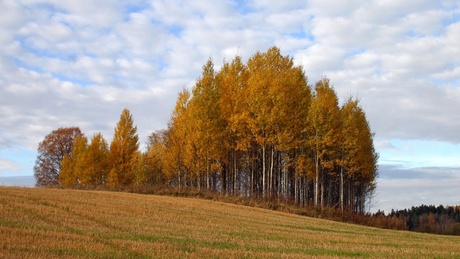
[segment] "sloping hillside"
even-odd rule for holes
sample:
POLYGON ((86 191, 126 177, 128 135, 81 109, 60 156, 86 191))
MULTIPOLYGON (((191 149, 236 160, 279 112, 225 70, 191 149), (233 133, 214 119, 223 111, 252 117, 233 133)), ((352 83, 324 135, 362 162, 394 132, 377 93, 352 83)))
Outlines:
POLYGON ((460 256, 460 237, 430 235, 400 231, 391 231, 334 222, 294 215, 273 211, 199 199, 141 195, 126 193, 6 187, 0 187, 0 258, 50 258, 99 257, 122 258, 157 257, 169 258, 174 257, 278 257, 282 256, 303 258, 308 256, 317 257, 328 257, 345 256, 418 258, 423 257, 451 257, 460 256))

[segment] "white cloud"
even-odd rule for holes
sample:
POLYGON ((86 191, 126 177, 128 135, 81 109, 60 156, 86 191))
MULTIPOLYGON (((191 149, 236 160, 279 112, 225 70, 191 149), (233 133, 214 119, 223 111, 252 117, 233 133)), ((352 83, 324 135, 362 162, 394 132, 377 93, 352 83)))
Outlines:
MULTIPOLYGON (((455 1, 401 1, 395 0, 353 1, 312 0, 306 1, 165 1, 114 1, 9 0, 0 2, 0 9, 4 11, 0 19, 0 111, 0 150, 6 151, 17 145, 34 153, 38 144, 51 130, 64 126, 79 126, 89 135, 99 131, 110 141, 116 123, 123 108, 131 109, 142 140, 152 131, 165 127, 176 99, 177 92, 184 87, 191 87, 209 56, 219 68, 223 59, 230 60, 239 53, 246 60, 257 51, 264 51, 275 43, 284 54, 292 55, 296 64, 303 65, 311 84, 325 75, 329 77, 342 101, 350 95, 359 97, 377 138, 376 146, 383 160, 400 160, 403 165, 410 157, 394 143, 394 138, 400 141, 423 140, 427 142, 426 150, 440 143, 460 143, 460 101, 460 47, 460 4, 455 1)), ((422 158, 435 164, 446 163, 441 157, 429 152, 422 158)), ((382 186, 390 186, 393 182, 386 181, 382 186)), ((459 151, 451 151, 446 157, 453 159, 451 154, 459 151)), ((33 161, 28 165, 32 171, 33 161)))
MULTIPOLYGON (((115 23, 120 21, 124 18, 123 13, 119 10, 123 10, 124 6, 123 2, 115 0, 95 1, 88 0, 72 1, 68 1, 52 0, 47 3, 53 6, 50 11, 58 10, 58 13, 62 13, 64 14, 69 13, 69 17, 71 17, 72 24, 81 27, 85 26, 100 27, 106 27, 111 26, 115 23)), ((30 1, 30 6, 34 6, 33 2, 39 6, 41 1, 35 1, 30 1)))
POLYGON ((304 9, 306 6, 305 1, 300 0, 290 1, 281 1, 261 0, 254 0, 253 3, 254 8, 264 11, 264 10, 268 10, 268 12, 284 12, 289 11, 295 9, 304 9))
MULTIPOLYGON (((44 71, 26 71, 28 67, 16 71, 4 81, 11 82, 7 88, 10 94, 49 92, 48 85, 56 85, 55 95, 70 101, 69 95, 82 102, 98 92, 102 102, 115 101, 127 96, 123 89, 149 88, 169 78, 182 78, 176 86, 168 88, 174 91, 184 86, 190 86, 199 73, 202 65, 208 57, 212 57, 217 65, 223 58, 230 59, 238 53, 247 58, 256 50, 263 50, 275 42, 284 52, 293 54, 298 64, 304 65, 307 75, 314 81, 326 74, 331 78, 341 96, 357 94, 369 110, 369 117, 373 123, 384 106, 389 118, 376 123, 374 129, 381 136, 409 137, 414 124, 407 118, 418 118, 451 129, 446 107, 456 104, 444 100, 455 90, 439 89, 433 80, 453 81, 458 71, 456 58, 458 50, 453 42, 458 42, 457 23, 452 23, 446 28, 442 27, 446 20, 451 21, 453 11, 435 6, 430 1, 414 4, 397 1, 355 1, 345 4, 322 1, 309 1, 307 7, 301 2, 280 3, 276 4, 260 1, 241 7, 248 12, 238 13, 237 5, 230 2, 222 3, 155 1, 148 3, 132 2, 141 8, 127 14, 125 5, 109 1, 98 3, 86 1, 77 4, 71 1, 50 1, 47 6, 32 0, 23 3, 34 16, 19 17, 23 10, 10 1, 5 4, 12 11, 8 18, 3 18, 5 27, 16 28, 23 44, 30 45, 31 50, 17 44, 15 53, 21 62, 44 71), (398 126, 399 130, 391 130, 392 123, 398 126), (78 90, 82 82, 88 89, 78 90), (41 56, 42 51, 54 55, 41 56), (397 90, 395 84, 406 85, 397 90), (429 112, 432 116, 416 115, 429 112)), ((414 137, 421 137, 426 130, 416 130, 414 137)), ((14 64, 9 64, 4 70, 14 70, 14 64)), ((10 38, 10 46, 16 42, 10 38)), ((430 139, 436 132, 431 132, 430 139)))
POLYGON ((392 144, 390 140, 384 139, 374 139, 374 144, 375 148, 379 150, 388 149, 395 149, 396 147, 392 144))
POLYGON ((369 1, 355 0, 348 1, 322 0, 309 0, 307 8, 312 11, 315 15, 322 16, 348 16, 354 12, 358 8, 363 5, 369 1))

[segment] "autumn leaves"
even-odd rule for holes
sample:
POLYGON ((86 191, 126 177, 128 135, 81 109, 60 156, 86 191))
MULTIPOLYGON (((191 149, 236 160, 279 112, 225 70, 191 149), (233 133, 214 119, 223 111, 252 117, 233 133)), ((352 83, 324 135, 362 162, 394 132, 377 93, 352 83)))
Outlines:
POLYGON ((120 120, 116 126, 114 136, 109 149, 107 143, 99 132, 93 136, 89 145, 87 139, 84 135, 80 135, 75 138, 71 154, 67 155, 63 158, 61 171, 58 179, 60 185, 64 187, 81 188, 112 187, 129 185, 133 184, 136 177, 137 165, 142 155, 139 150, 137 128, 134 126, 132 117, 129 111, 125 109, 120 116, 120 120))
POLYGON ((338 106, 337 95, 326 77, 310 87, 302 68, 294 65, 292 58, 281 55, 280 50, 274 46, 264 53, 257 52, 245 63, 237 56, 230 62, 225 62, 218 72, 210 59, 204 66, 202 73, 191 90, 185 89, 179 93, 167 130, 151 134, 147 152, 139 152, 137 129, 128 110, 124 110, 116 127, 110 149, 100 134, 93 135, 90 145, 83 135, 75 137, 72 151, 62 159, 62 167, 58 179, 59 184, 66 187, 80 187, 148 185, 164 184, 178 188, 187 187, 214 191, 227 195, 234 195, 290 202, 302 205, 335 206, 357 211, 363 211, 365 200, 375 187, 377 157, 373 145, 373 137, 364 113, 357 100, 349 99, 342 107, 338 106))
POLYGON ((304 205, 333 206, 363 212, 366 199, 375 187, 377 155, 373 146, 373 137, 364 113, 357 100, 350 99, 339 108, 337 96, 328 79, 324 78, 310 88, 301 67, 295 65, 290 57, 282 56, 278 48, 274 47, 263 53, 255 53, 245 65, 238 56, 233 61, 224 63, 220 71, 214 71, 213 63, 209 60, 204 67, 202 75, 197 81, 191 92, 183 90, 180 94, 167 131, 165 162, 173 185, 208 189, 227 194, 289 201, 304 205))

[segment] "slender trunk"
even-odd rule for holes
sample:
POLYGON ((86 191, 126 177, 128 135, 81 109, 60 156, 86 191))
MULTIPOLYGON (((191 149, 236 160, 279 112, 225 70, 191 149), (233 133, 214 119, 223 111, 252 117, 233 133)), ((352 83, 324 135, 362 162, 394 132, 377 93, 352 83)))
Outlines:
POLYGON ((324 177, 325 179, 324 175, 326 174, 322 173, 321 176, 321 210, 324 206, 324 188, 325 190, 324 185, 324 177))
MULTIPOLYGON (((206 189, 209 190, 210 188, 210 164, 209 153, 209 149, 206 149, 206 173, 205 177, 206 189)), ((208 146, 209 148, 209 144, 208 142, 208 146)))
POLYGON ((344 169, 342 165, 341 167, 340 178, 340 207, 343 212, 344 208, 343 199, 344 197, 344 181, 343 176, 344 178, 343 173, 344 169))
POLYGON ((309 191, 308 184, 308 179, 306 173, 303 177, 302 175, 302 181, 303 185, 302 189, 304 193, 304 200, 303 205, 306 206, 308 205, 308 195, 309 191))
POLYGON ((210 167, 209 162, 206 169, 206 189, 209 190, 210 188, 210 175, 209 170, 210 172, 209 167, 210 167))
POLYGON ((297 174, 295 174, 294 177, 294 200, 295 204, 299 204, 299 188, 297 178, 297 174))
POLYGON ((255 196, 254 193, 254 164, 252 164, 251 167, 251 186, 250 184, 251 188, 251 196, 255 196))
POLYGON ((233 192, 235 196, 237 193, 237 162, 237 157, 236 150, 233 150, 233 161, 234 159, 233 166, 233 192))
POLYGON ((251 149, 249 149, 247 153, 247 157, 248 157, 250 161, 251 171, 251 181, 250 185, 251 191, 251 195, 252 197, 257 196, 254 192, 255 178, 254 180, 255 176, 254 172, 255 170, 255 163, 253 159, 252 152, 252 148, 253 150, 252 146, 251 149))
POLYGON ((286 203, 288 199, 287 184, 287 178, 286 180, 287 174, 287 167, 288 166, 284 165, 283 175, 282 186, 282 195, 284 195, 285 199, 286 203))
POLYGON ((222 164, 221 182, 222 189, 221 192, 223 194, 226 196, 228 196, 227 187, 227 180, 228 168, 230 163, 226 164, 222 162, 221 164, 222 164))
POLYGON ((300 185, 300 204, 301 206, 305 206, 306 198, 306 192, 307 190, 305 188, 305 176, 301 176, 299 177, 300 185))
POLYGON ((178 184, 180 190, 181 188, 181 173, 179 169, 178 171, 178 184))
POLYGON ((350 182, 349 180, 348 187, 348 207, 350 210, 354 210, 353 203, 354 197, 353 199, 353 195, 352 191, 353 193, 352 187, 353 189, 353 180, 351 180, 350 182))
POLYGON ((269 197, 272 197, 273 195, 274 189, 273 191, 274 183, 273 169, 274 165, 274 148, 272 145, 271 150, 270 166, 269 179, 269 197))
MULTIPOLYGON (((183 182, 183 187, 187 187, 187 172, 184 172, 181 182, 183 182)), ((181 176, 180 174, 179 176, 181 176)))
POLYGON ((314 205, 316 206, 318 205, 319 187, 319 164, 318 151, 316 151, 315 158, 315 180, 314 201, 314 205))
POLYGON ((201 177, 202 177, 198 172, 197 181, 198 191, 201 191, 201 177))
POLYGON ((266 148, 265 143, 262 147, 262 197, 265 198, 266 196, 266 179, 265 175, 266 167, 266 159, 265 155, 266 151, 266 148))
POLYGON ((277 164, 276 165, 276 171, 274 171, 274 176, 276 180, 274 183, 274 191, 277 198, 281 197, 281 184, 282 173, 283 169, 281 167, 281 163, 280 159, 281 159, 279 154, 277 154, 276 159, 277 164))

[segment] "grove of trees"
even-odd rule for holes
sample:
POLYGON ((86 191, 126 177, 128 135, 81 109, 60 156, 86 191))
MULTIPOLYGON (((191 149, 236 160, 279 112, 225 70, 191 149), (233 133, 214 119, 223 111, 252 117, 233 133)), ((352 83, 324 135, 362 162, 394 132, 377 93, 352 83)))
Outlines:
POLYGON ((340 107, 336 92, 326 77, 310 86, 301 66, 295 66, 291 57, 281 55, 279 48, 273 47, 263 53, 257 52, 245 64, 239 55, 216 71, 210 59, 203 67, 202 73, 191 90, 183 89, 178 95, 177 101, 166 130, 153 132, 149 137, 146 152, 139 151, 139 139, 130 112, 125 108, 115 129, 113 141, 109 146, 100 133, 94 135, 89 143, 83 134, 75 134, 71 147, 59 156, 52 157, 56 170, 50 172, 54 181, 43 181, 46 169, 42 160, 54 151, 40 147, 48 142, 48 135, 39 147, 39 158, 35 167, 38 186, 57 185, 64 187, 79 188, 113 188, 117 187, 166 185, 176 188, 191 188, 216 192, 225 195, 284 202, 304 206, 331 207, 358 212, 364 212, 367 199, 373 195, 377 173, 377 156, 373 143, 373 136, 364 112, 357 99, 350 98, 340 107))

